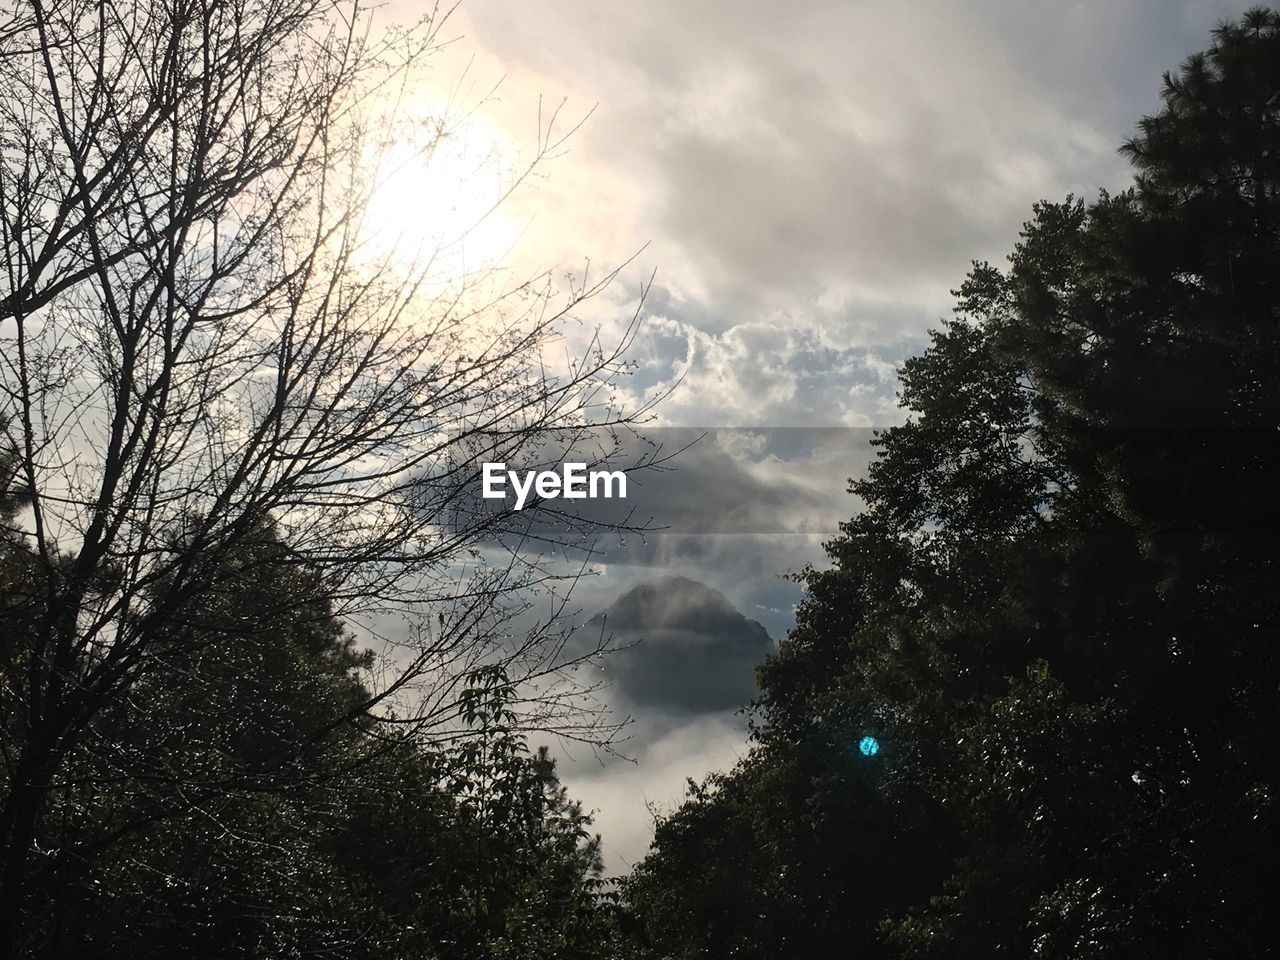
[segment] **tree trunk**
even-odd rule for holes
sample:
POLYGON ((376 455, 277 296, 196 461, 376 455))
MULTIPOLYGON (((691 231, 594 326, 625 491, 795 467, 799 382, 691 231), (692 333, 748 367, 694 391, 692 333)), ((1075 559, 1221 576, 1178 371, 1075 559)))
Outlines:
POLYGON ((57 760, 48 738, 36 736, 25 748, 15 771, 15 778, 0 814, 0 960, 14 960, 18 954, 25 919, 31 856, 38 821, 48 794, 49 786, 57 760))

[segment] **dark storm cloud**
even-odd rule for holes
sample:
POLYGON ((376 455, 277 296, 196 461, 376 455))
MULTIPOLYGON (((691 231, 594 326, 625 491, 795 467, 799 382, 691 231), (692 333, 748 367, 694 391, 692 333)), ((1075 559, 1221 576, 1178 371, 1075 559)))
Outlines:
POLYGON ((620 649, 604 662, 604 674, 613 684, 613 697, 618 706, 665 716, 714 713, 743 707, 755 694, 754 666, 775 648, 764 626, 740 613, 724 595, 690 578, 667 577, 637 586, 616 599, 607 610, 588 623, 587 631, 603 629, 620 649))
MULTIPOLYGON (((633 717, 619 751, 636 762, 566 763, 562 769, 574 791, 597 816, 597 826, 603 831, 606 868, 610 873, 626 871, 644 852, 652 833, 651 803, 660 811, 670 811, 683 796, 687 777, 700 778, 708 770, 729 768, 745 749, 746 721, 741 709, 755 695, 754 666, 774 649, 773 640, 757 620, 772 613, 761 605, 793 603, 792 585, 773 580, 752 585, 739 578, 723 586, 734 600, 694 579, 669 577, 639 581, 610 598, 612 602, 581 633, 584 637, 606 631, 625 647, 605 659, 600 677, 613 683, 601 693, 619 715, 633 717)), ((604 596, 617 578, 613 574, 587 587, 591 596, 604 596)), ((705 572, 719 581, 728 565, 712 562, 705 572)), ((565 759, 586 759, 570 744, 560 744, 565 759)), ((683 539, 720 543, 739 539, 721 536, 683 539)), ((631 568, 636 577, 653 576, 640 568, 631 568)))
POLYGON ((659 428, 646 431, 643 438, 668 459, 652 470, 638 472, 629 493, 629 505, 638 516, 652 517, 655 528, 669 533, 726 534, 806 533, 832 530, 833 513, 853 506, 844 492, 850 475, 861 474, 872 455, 870 429, 798 428, 746 429, 659 428))

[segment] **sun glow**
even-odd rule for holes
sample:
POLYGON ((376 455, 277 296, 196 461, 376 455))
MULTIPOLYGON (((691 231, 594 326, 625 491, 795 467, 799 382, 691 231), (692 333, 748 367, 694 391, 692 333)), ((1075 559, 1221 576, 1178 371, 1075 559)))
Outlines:
POLYGON ((399 140, 380 151, 372 163, 374 180, 362 224, 361 241, 367 252, 378 259, 391 259, 405 266, 429 265, 433 275, 455 279, 502 264, 519 235, 502 208, 516 178, 510 161, 515 152, 506 138, 474 118, 444 126, 438 124, 427 138, 399 140))

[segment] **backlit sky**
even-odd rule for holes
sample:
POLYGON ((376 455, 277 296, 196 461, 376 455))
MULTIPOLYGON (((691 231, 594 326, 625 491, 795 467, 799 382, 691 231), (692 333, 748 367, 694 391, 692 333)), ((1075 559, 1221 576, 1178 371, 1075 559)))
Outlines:
MULTIPOLYGON (((490 138, 516 158, 532 152, 539 112, 563 101, 566 124, 591 116, 509 207, 517 263, 600 271, 641 253, 592 311, 607 326, 630 313, 641 282, 655 270, 629 388, 640 398, 684 378, 659 409, 662 424, 695 427, 868 427, 895 422, 895 368, 921 346, 974 259, 1002 262, 1035 201, 1126 187, 1128 168, 1115 151, 1142 115, 1157 109, 1161 74, 1206 45, 1214 23, 1244 11, 1239 2, 983 0, 899 3, 865 0, 644 0, 463 0, 440 34, 457 40, 438 57, 424 96, 454 90, 473 103, 502 81, 477 112, 490 138)), ((726 703, 725 685, 708 676, 708 702, 677 702, 662 687, 663 664, 732 675, 745 701, 741 666, 760 656, 759 634, 747 626, 735 642, 731 618, 716 598, 677 582, 666 594, 691 607, 685 620, 646 624, 633 601, 617 619, 640 643, 616 670, 615 705, 636 718, 629 762, 597 763, 586 750, 560 758, 561 772, 575 794, 598 812, 609 872, 621 872, 645 851, 649 834, 648 801, 667 808, 680 797, 684 778, 730 765, 746 745, 740 719, 726 703), (706 655, 673 659, 673 644, 701 644, 706 655)), ((815 537, 677 537, 609 564, 577 599, 588 615, 605 609, 627 590, 670 573, 707 584, 779 640, 798 592, 776 575, 822 557, 815 537)), ((810 450, 743 454, 744 476, 781 490, 798 478, 830 508, 829 531, 856 506, 843 490, 858 456, 810 450)), ((707 485, 707 510, 723 492, 707 485)), ((418 10, 399 0, 394 16, 418 10)))

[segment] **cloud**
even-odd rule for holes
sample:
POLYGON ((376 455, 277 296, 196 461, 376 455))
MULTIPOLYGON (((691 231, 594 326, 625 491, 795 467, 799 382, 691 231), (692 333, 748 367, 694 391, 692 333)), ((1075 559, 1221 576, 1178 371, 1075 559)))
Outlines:
POLYGON ((721 593, 687 577, 666 577, 636 587, 623 595, 587 626, 607 630, 619 650, 604 661, 604 674, 613 681, 615 701, 620 707, 668 716, 712 713, 741 708, 756 693, 754 666, 775 649, 773 641, 761 623, 745 618, 721 593))
POLYGON ((641 339, 634 355, 643 368, 670 370, 671 376, 646 391, 653 398, 677 377, 681 381, 657 409, 663 424, 750 427, 787 427, 805 425, 857 427, 889 425, 902 418, 896 406, 897 368, 920 344, 909 338, 875 346, 841 346, 822 327, 792 328, 762 321, 738 323, 718 333, 709 333, 683 318, 682 303, 665 305, 669 313, 652 312, 646 324, 657 333, 653 341, 641 339))
POLYGON ((632 762, 614 758, 602 764, 580 755, 571 745, 561 744, 561 774, 576 796, 597 813, 596 825, 604 837, 607 870, 621 873, 644 854, 652 837, 652 811, 668 812, 683 798, 686 779, 729 767, 746 751, 746 721, 741 709, 755 696, 754 666, 775 649, 774 641, 764 627, 738 610, 724 594, 688 577, 667 577, 641 582, 622 593, 584 628, 584 636, 607 631, 621 649, 604 660, 602 673, 612 684, 604 693, 615 709, 635 718, 623 747, 632 762))
MULTIPOLYGON (((475 39, 502 60, 601 103, 582 153, 642 179, 648 189, 643 202, 659 243, 677 243, 696 269, 725 270, 717 286, 750 277, 749 295, 757 296, 761 280, 793 292, 825 284, 836 274, 861 279, 864 290, 883 285, 883 270, 895 278, 937 275, 941 253, 964 265, 978 229, 995 226, 988 185, 1012 194, 1054 186, 1066 165, 1119 168, 1111 154, 1116 138, 1098 125, 1089 99, 1069 96, 1061 75, 1084 56, 1095 67, 1081 83, 1136 80, 1128 70, 1119 76, 1114 64, 1095 53, 1101 17, 1148 27, 1154 5, 1118 4, 1081 14, 1048 2, 1028 4, 1034 15, 1020 15, 999 3, 890 5, 837 1, 796 3, 784 13, 762 0, 689 5, 668 0, 613 10, 606 17, 584 2, 525 3, 519 17, 494 0, 471 0, 462 10, 475 39)), ((1007 200, 1026 205, 1035 195, 1007 200)), ((1158 72, 1145 76, 1150 91, 1158 72)))
POLYGON ((636 277, 657 266, 662 287, 651 306, 664 325, 645 350, 635 385, 640 393, 683 372, 686 384, 664 413, 676 423, 754 425, 881 423, 893 415, 892 390, 860 355, 895 363, 947 311, 971 259, 1001 260, 1035 200, 1125 186, 1130 174, 1115 149, 1157 104, 1160 74, 1203 45, 1218 18, 1240 13, 1226 0, 1114 0, 887 4, 856 0, 798 0, 784 9, 764 0, 657 1, 603 8, 586 0, 466 0, 448 32, 466 34, 453 55, 477 58, 471 76, 508 80, 490 109, 518 141, 533 128, 539 100, 569 96, 573 116, 599 108, 517 210, 537 213, 527 236, 527 250, 539 263, 617 263, 648 241, 636 277), (825 376, 832 389, 811 388, 802 378, 825 376))
POLYGON ((747 751, 746 735, 740 716, 724 712, 689 717, 683 724, 662 729, 647 740, 635 764, 616 761, 602 767, 573 751, 560 753, 560 773, 575 797, 581 800, 587 810, 595 811, 595 829, 601 833, 606 872, 613 875, 623 874, 646 853, 652 839, 653 813, 668 814, 683 800, 688 778, 699 780, 712 770, 727 770, 747 751))

